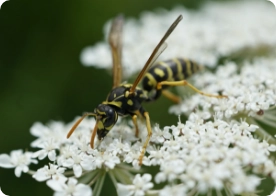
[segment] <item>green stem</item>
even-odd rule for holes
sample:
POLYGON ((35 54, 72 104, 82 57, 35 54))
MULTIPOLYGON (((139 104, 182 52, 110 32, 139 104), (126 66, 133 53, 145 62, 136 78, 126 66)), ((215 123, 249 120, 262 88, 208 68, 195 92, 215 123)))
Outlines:
MULTIPOLYGON (((97 180, 95 186, 93 190, 93 196, 99 196, 101 192, 101 190, 103 186, 106 175, 106 172, 103 170, 101 170, 97 176, 97 177, 92 180, 93 182, 96 178, 97 180)), ((93 183, 89 183, 90 187, 93 183)))
POLYGON ((114 174, 113 170, 111 170, 107 173, 109 174, 110 178, 112 181, 116 189, 117 189, 117 181, 114 174))
POLYGON ((37 171, 29 170, 27 173, 31 175, 35 174, 36 172, 37 171))

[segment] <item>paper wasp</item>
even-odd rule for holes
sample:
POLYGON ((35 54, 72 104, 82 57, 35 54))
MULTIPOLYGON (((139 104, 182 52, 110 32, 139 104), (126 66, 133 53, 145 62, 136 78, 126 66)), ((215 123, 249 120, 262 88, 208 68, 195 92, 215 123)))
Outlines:
POLYGON ((94 140, 97 133, 99 141, 103 139, 117 122, 118 116, 122 116, 131 115, 136 131, 136 136, 138 136, 139 132, 137 121, 137 116, 141 115, 146 121, 146 125, 148 134, 146 140, 143 145, 141 153, 139 157, 139 164, 141 165, 148 144, 152 134, 150 119, 148 112, 146 112, 142 106, 142 102, 147 102, 156 100, 162 93, 168 98, 175 102, 179 102, 180 100, 177 96, 164 89, 170 86, 188 86, 197 92, 205 96, 221 98, 226 96, 208 94, 204 93, 193 86, 185 80, 189 76, 198 70, 199 66, 195 63, 191 61, 178 58, 154 64, 154 63, 159 56, 165 49, 167 45, 165 41, 173 31, 178 24, 183 19, 181 14, 172 24, 157 45, 133 84, 121 84, 122 67, 121 63, 122 49, 122 41, 123 17, 119 16, 113 21, 109 35, 109 43, 111 48, 113 63, 113 87, 106 100, 97 106, 93 112, 84 114, 74 125, 68 133, 67 137, 68 139, 80 123, 86 116, 95 116, 96 120, 96 124, 92 133, 90 144, 91 148, 94 148, 94 140), (137 85, 142 81, 143 88, 141 90, 137 85))

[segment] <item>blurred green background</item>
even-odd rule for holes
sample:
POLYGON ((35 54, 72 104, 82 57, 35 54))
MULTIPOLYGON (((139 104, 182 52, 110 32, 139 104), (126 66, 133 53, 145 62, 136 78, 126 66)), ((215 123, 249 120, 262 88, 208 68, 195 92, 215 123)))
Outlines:
MULTIPOLYGON (((36 120, 45 123, 54 120, 69 122, 85 111, 91 111, 104 100, 111 87, 112 78, 106 70, 101 70, 90 67, 84 67, 80 62, 79 57, 82 49, 103 39, 103 26, 106 21, 120 13, 124 13, 125 16, 138 17, 142 11, 163 7, 169 9, 180 3, 192 9, 197 7, 202 1, 160 0, 119 0, 115 1, 85 0, 69 0, 65 1, 47 0, 11 0, 4 3, 0 10, 0 129, 0 154, 7 153, 15 149, 30 149, 30 142, 35 138, 30 135, 29 129, 36 120)), ((46 186, 45 182, 40 183, 35 181, 30 175, 24 174, 19 178, 15 177, 13 169, 6 169, 0 168, 0 187, 4 193, 11 196, 24 195, 52 195, 52 191, 46 186)), ((164 99, 144 107, 149 111, 154 122, 163 122, 162 114, 167 113, 170 102, 164 99), (163 111, 153 113, 158 108, 165 103, 163 111)), ((172 115, 169 122, 176 123, 178 118, 172 115)))
MULTIPOLYGON (((94 0, 69 0, 65 1, 49 0, 11 0, 4 3, 0 10, 0 134, 0 154, 7 153, 15 149, 30 149, 30 142, 35 138, 30 135, 29 130, 33 123, 38 121, 45 123, 54 120, 69 122, 85 111, 91 111, 104 100, 111 87, 112 77, 106 70, 101 70, 90 67, 85 67, 81 65, 79 58, 82 49, 103 39, 103 26, 105 22, 119 13, 123 13, 127 17, 138 17, 141 12, 161 7, 170 9, 177 5, 184 5, 191 9, 196 9, 204 0, 129 0, 106 1, 94 0)), ((0 187, 4 193, 11 196, 24 195, 52 195, 52 190, 46 186, 45 182, 39 183, 26 174, 22 174, 21 178, 15 178, 14 169, 0 169, 0 187)), ((157 103, 145 104, 145 108, 150 112, 152 121, 162 124, 169 123, 175 124, 178 117, 171 115, 168 119, 167 110, 171 103, 162 97, 157 103)), ((115 195, 113 187, 109 195, 115 195)), ((132 40, 138 44, 138 40, 132 40)), ((110 186, 106 183, 105 187, 110 186)))

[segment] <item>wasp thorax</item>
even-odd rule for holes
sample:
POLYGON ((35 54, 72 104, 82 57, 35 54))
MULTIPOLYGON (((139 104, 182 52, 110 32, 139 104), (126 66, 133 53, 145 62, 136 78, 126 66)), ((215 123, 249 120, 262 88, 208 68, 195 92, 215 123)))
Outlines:
POLYGON ((100 104, 95 110, 97 117, 96 117, 98 122, 97 133, 98 139, 101 140, 105 137, 110 130, 115 124, 117 122, 118 116, 117 111, 116 113, 115 109, 108 105, 102 104, 100 104))

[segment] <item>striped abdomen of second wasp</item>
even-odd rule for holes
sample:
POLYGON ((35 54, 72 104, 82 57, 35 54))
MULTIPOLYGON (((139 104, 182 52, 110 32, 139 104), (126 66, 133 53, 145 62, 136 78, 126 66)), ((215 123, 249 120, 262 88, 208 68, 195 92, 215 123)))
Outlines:
POLYGON ((148 100, 156 100, 161 94, 162 90, 168 87, 168 86, 163 85, 161 90, 156 88, 158 83, 164 81, 178 81, 185 80, 190 76, 196 72, 201 69, 201 66, 194 62, 190 60, 182 58, 176 58, 165 61, 158 62, 149 69, 142 80, 142 86, 144 90, 149 92, 151 95, 148 100), (155 93, 150 93, 155 90, 155 93))

